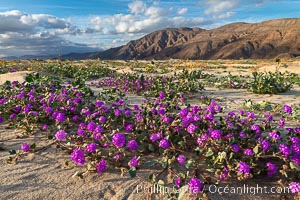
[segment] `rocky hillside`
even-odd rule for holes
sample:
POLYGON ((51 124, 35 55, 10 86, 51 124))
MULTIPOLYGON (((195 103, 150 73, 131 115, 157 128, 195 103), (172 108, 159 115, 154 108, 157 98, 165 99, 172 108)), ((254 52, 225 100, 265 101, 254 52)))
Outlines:
POLYGON ((295 57, 300 56, 300 18, 291 18, 289 19, 282 19, 266 21, 259 23, 236 23, 225 25, 221 27, 210 30, 206 30, 198 28, 170 28, 153 32, 137 40, 131 41, 127 44, 116 48, 112 48, 103 52, 86 54, 83 57, 90 58, 113 59, 167 59, 171 58, 186 59, 231 59, 250 58, 257 59, 264 58, 287 57, 295 57))

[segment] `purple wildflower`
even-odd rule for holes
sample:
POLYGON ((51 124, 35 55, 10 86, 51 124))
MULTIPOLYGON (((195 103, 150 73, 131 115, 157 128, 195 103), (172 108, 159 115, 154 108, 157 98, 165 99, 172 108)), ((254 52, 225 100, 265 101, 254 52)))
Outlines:
POLYGON ((86 149, 86 151, 91 153, 96 151, 97 147, 97 144, 93 143, 89 144, 87 144, 86 149))
POLYGON ((288 105, 284 105, 284 108, 283 108, 285 112, 289 115, 291 115, 293 110, 292 111, 292 107, 288 105))
POLYGON ((139 161, 137 157, 135 156, 129 161, 128 165, 131 167, 137 167, 139 163, 139 161))
POLYGON ((126 110, 125 108, 124 115, 128 116, 132 116, 130 115, 132 114, 129 108, 127 108, 126 110))
POLYGON ((95 104, 96 107, 100 107, 105 104, 103 103, 105 102, 100 101, 96 101, 95 104))
POLYGON ((295 182, 291 182, 289 185, 289 189, 290 189, 292 193, 299 193, 300 191, 300 183, 295 182))
POLYGON ((205 119, 212 121, 214 119, 214 115, 211 113, 207 113, 209 114, 205 114, 205 119))
POLYGON ((117 161, 123 157, 123 154, 120 153, 116 155, 112 158, 117 161))
POLYGON ((202 190, 203 186, 204 185, 202 185, 200 180, 196 178, 192 178, 189 182, 188 185, 190 192, 195 194, 200 192, 202 190))
POLYGON ((244 115, 244 113, 245 115, 244 110, 241 109, 239 110, 238 111, 240 115, 244 115))
POLYGON ((94 140, 102 140, 103 137, 102 136, 101 132, 94 132, 93 135, 94 136, 94 140))
POLYGON ((180 116, 181 118, 185 117, 188 113, 188 109, 186 108, 182 109, 180 112, 180 116))
POLYGON ((94 134, 102 133, 103 131, 103 127, 100 125, 96 125, 96 126, 93 131, 94 134))
POLYGON ((206 109, 207 111, 213 114, 215 113, 215 109, 214 106, 210 105, 211 106, 207 106, 206 109))
POLYGON ((67 135, 67 133, 63 130, 58 130, 55 135, 56 139, 59 141, 65 140, 67 135))
POLYGON ((93 132, 95 130, 96 126, 97 126, 95 122, 92 121, 88 123, 87 128, 89 132, 93 132))
POLYGON ((268 168, 268 172, 267 173, 268 177, 272 177, 275 173, 276 174, 278 169, 276 165, 270 162, 269 161, 266 165, 268 168))
POLYGON ((116 109, 114 114, 115 114, 116 117, 120 116, 122 114, 122 110, 116 109))
POLYGON ((30 149, 30 145, 26 143, 22 143, 21 146, 21 150, 24 152, 29 152, 31 148, 30 149))
POLYGON ((130 132, 134 130, 133 129, 134 125, 132 124, 127 124, 125 128, 126 132, 130 132))
POLYGON ((99 118, 99 122, 103 124, 104 123, 106 122, 106 117, 104 116, 100 116, 99 118))
POLYGON ((165 97, 165 93, 164 92, 160 92, 159 97, 162 101, 165 97))
POLYGON ((198 121, 202 120, 202 117, 198 115, 195 115, 193 119, 195 120, 193 121, 198 121))
POLYGON ((252 149, 245 149, 244 151, 244 155, 249 156, 253 156, 254 153, 252 149))
POLYGON ((124 100, 120 99, 119 99, 117 103, 120 105, 122 105, 124 102, 124 100))
POLYGON ((180 165, 181 165, 185 164, 186 160, 186 157, 183 155, 182 154, 178 155, 178 157, 176 159, 180 165))
MULTIPOLYGON (((9 118, 12 120, 13 119, 17 116, 15 115, 17 114, 14 113, 10 114, 9 118)), ((4 122, 3 121, 2 117, 0 115, 0 123, 4 122)))
POLYGON ((160 115, 164 115, 165 113, 165 109, 164 108, 160 108, 158 111, 159 116, 160 115))
POLYGON ((275 131, 271 132, 270 131, 269 135, 274 141, 275 139, 275 141, 280 139, 280 135, 275 131))
POLYGON ((238 152, 240 149, 240 147, 236 144, 231 144, 232 149, 234 152, 238 152))
POLYGON ((134 151, 138 150, 138 142, 137 144, 136 140, 130 140, 127 144, 127 148, 130 150, 134 151))
POLYGON ((271 145, 270 142, 269 142, 266 140, 261 140, 260 143, 263 150, 264 152, 265 150, 265 152, 269 150, 271 145))
POLYGON ((234 134, 232 133, 227 134, 225 137, 224 135, 224 139, 228 139, 233 138, 234 134))
POLYGON ((56 120, 61 123, 62 121, 63 123, 66 119, 66 117, 64 113, 58 113, 56 117, 56 120))
POLYGON ((250 168, 248 164, 244 162, 239 162, 238 172, 248 174, 250 173, 250 168))
POLYGON ((43 131, 46 131, 48 128, 47 124, 44 124, 42 128, 43 131))
POLYGON ((46 114, 49 115, 52 113, 52 108, 50 107, 46 107, 45 110, 46 114))
POLYGON ((166 124, 170 124, 173 120, 173 118, 171 117, 166 117, 165 116, 164 121, 166 124))
POLYGON ((298 165, 299 167, 300 165, 300 154, 294 154, 291 159, 291 161, 298 165))
POLYGON ((280 144, 279 147, 279 151, 287 158, 288 157, 290 153, 290 149, 287 145, 283 144, 280 144))
POLYGON ((279 121, 280 128, 284 128, 285 124, 285 119, 284 118, 280 118, 279 121))
POLYGON ((125 145, 126 139, 124 135, 125 134, 117 133, 113 135, 112 140, 113 144, 117 147, 123 147, 125 145))
POLYGON ((151 111, 152 114, 155 115, 157 114, 157 112, 156 108, 152 108, 151 111))
POLYGON ((140 111, 140 110, 139 106, 135 104, 136 105, 133 105, 134 110, 136 111, 140 111))
POLYGON ((85 134, 85 131, 81 129, 78 129, 77 131, 77 135, 81 136, 81 135, 85 134))
POLYGON ((197 128, 197 126, 192 123, 187 127, 187 132, 191 134, 194 133, 197 128))
POLYGON ((24 113, 27 114, 29 113, 32 107, 32 105, 31 104, 27 104, 24 108, 24 113))
POLYGON ((181 182, 181 177, 179 176, 178 175, 177 180, 176 178, 174 182, 178 190, 180 188, 181 182))
POLYGON ((293 144, 289 147, 291 147, 291 151, 292 150, 296 153, 300 154, 300 144, 293 144))
POLYGON ((255 124, 250 127, 251 129, 252 130, 256 132, 256 133, 260 133, 261 130, 259 125, 255 124))
POLYGON ((219 179, 223 181, 224 180, 228 177, 229 172, 226 166, 224 166, 224 167, 220 175, 219 174, 219 179))
POLYGON ((79 120, 79 116, 78 115, 74 115, 72 119, 74 120, 72 121, 78 121, 79 120))
POLYGON ((107 165, 106 160, 103 159, 96 165, 97 173, 102 173, 103 172, 107 169, 107 165))
POLYGON ((290 140, 293 144, 299 144, 300 146, 300 139, 296 137, 291 137, 290 140))
POLYGON ((264 116, 268 121, 272 121, 273 119, 273 118, 272 114, 268 113, 267 112, 264 116))
POLYGON ((85 162, 84 152, 82 150, 78 149, 74 149, 72 153, 71 154, 71 158, 76 164, 80 164, 83 165, 86 161, 85 162))
POLYGON ((238 135, 242 138, 245 138, 246 137, 246 133, 244 132, 242 132, 238 135))
POLYGON ((255 119, 255 114, 252 112, 248 112, 247 111, 246 116, 251 119, 255 119))
POLYGON ((17 105, 16 107, 15 105, 14 112, 17 113, 21 112, 22 108, 22 107, 17 105))
POLYGON ((164 138, 165 139, 160 140, 159 144, 159 148, 160 147, 164 149, 169 149, 170 148, 170 144, 168 140, 164 138))
POLYGON ((209 136, 209 135, 205 133, 206 134, 202 134, 201 137, 197 138, 197 142, 201 147, 204 143, 204 142, 208 140, 209 136))
POLYGON ((216 139, 220 139, 222 136, 222 132, 219 130, 213 130, 211 133, 211 138, 216 139))
POLYGON ((162 133, 155 133, 150 135, 150 139, 153 143, 154 142, 162 138, 162 133))

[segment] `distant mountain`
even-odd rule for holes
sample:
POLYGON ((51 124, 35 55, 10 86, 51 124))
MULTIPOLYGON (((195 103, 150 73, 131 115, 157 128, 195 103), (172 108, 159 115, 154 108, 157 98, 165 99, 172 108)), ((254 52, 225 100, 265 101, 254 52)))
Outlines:
MULTIPOLYGON (((39 60, 54 59, 58 59, 67 60, 65 59, 74 60, 78 60, 85 59, 89 56, 94 54, 90 52, 86 53, 72 53, 61 55, 32 55, 14 56, 9 56, 0 58, 0 59, 7 60, 18 60, 22 59, 27 60, 39 60)), ((97 53, 99 53, 98 51, 97 53)))
POLYGON ((131 41, 125 45, 99 52, 85 53, 71 53, 63 55, 30 55, 18 57, 11 56, 2 59, 12 60, 19 59, 67 59, 71 60, 90 59, 119 59, 123 60, 138 59, 168 59, 172 58, 181 59, 233 59, 248 58, 257 59, 283 57, 296 57, 300 56, 300 18, 287 18, 283 19, 271 20, 258 23, 243 23, 243 22, 228 24, 221 27, 210 30, 195 28, 169 28, 153 32, 137 40, 131 41))
POLYGON ((50 55, 24 55, 22 56, 13 56, 3 57, 0 59, 7 60, 18 60, 22 59, 27 60, 39 60, 52 59, 58 56, 50 55))
POLYGON ((282 57, 295 57, 300 56, 300 18, 283 19, 271 20, 258 23, 234 23, 210 30, 206 30, 198 28, 169 28, 153 32, 137 40, 131 41, 125 45, 118 47, 109 49, 105 51, 96 53, 77 54, 66 56, 62 56, 62 58, 75 59, 93 59, 97 58, 106 59, 167 59, 171 58, 184 59, 230 59, 251 58, 256 59, 282 57))

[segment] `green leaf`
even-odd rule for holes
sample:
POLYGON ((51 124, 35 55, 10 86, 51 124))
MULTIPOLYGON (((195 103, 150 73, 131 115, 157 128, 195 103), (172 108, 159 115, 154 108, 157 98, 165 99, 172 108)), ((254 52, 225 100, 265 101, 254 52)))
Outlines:
POLYGON ((131 169, 128 171, 131 178, 134 178, 136 175, 136 169, 132 169, 134 168, 131 169))
POLYGON ((148 148, 150 151, 154 151, 155 150, 153 145, 151 143, 150 145, 149 143, 148 148))
POLYGON ((160 180, 156 183, 159 185, 163 186, 165 184, 163 180, 160 180))
POLYGON ((32 76, 29 75, 25 77, 26 82, 30 83, 34 81, 33 80, 32 76))
POLYGON ((215 171, 215 169, 211 168, 205 170, 212 173, 216 172, 215 171))
POLYGON ((163 159, 161 162, 161 164, 163 168, 167 168, 168 166, 168 160, 167 159, 163 159))
POLYGON ((31 149, 35 149, 36 148, 36 144, 34 143, 31 145, 30 146, 31 149))
POLYGON ((48 138, 50 140, 54 138, 52 135, 49 135, 48 138))
POLYGON ((16 154, 16 150, 12 149, 13 150, 9 150, 10 155, 12 155, 16 154))
POLYGON ((154 173, 153 173, 148 176, 149 180, 154 181, 155 181, 156 177, 154 173))
POLYGON ((300 170, 300 166, 299 166, 293 162, 290 162, 289 164, 291 169, 295 169, 300 170))
POLYGON ((253 152, 256 154, 258 154, 258 151, 259 149, 257 144, 253 149, 253 152))
POLYGON ((212 156, 213 154, 214 156, 214 153, 211 148, 209 148, 205 156, 208 157, 212 156))
POLYGON ((4 117, 5 121, 9 120, 10 118, 9 114, 4 114, 4 117))
POLYGON ((181 140, 181 141, 178 142, 178 143, 181 147, 185 147, 185 142, 181 140))
POLYGON ((193 164, 194 160, 188 160, 185 165, 186 168, 188 168, 193 164))
POLYGON ((188 185, 185 185, 180 188, 180 192, 178 198, 178 200, 182 199, 184 196, 188 191, 188 185))
POLYGON ((153 159, 153 160, 148 161, 144 164, 148 167, 151 167, 155 165, 157 162, 158 164, 158 160, 157 159, 153 159))

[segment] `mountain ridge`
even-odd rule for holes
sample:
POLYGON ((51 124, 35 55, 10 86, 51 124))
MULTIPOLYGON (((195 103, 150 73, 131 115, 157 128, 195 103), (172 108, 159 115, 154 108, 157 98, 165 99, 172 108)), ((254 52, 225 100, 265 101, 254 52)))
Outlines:
POLYGON ((255 23, 238 22, 224 25, 215 29, 207 30, 199 28, 169 28, 152 32, 139 39, 131 41, 124 45, 106 50, 102 52, 89 54, 86 58, 117 59, 125 60, 134 59, 167 59, 171 58, 182 59, 238 59, 242 58, 249 59, 256 59, 280 57, 295 57, 300 56, 300 18, 285 18, 281 19, 271 20, 255 23))
POLYGON ((283 18, 264 21, 255 23, 237 22, 228 24, 212 29, 208 30, 196 27, 192 28, 187 27, 175 28, 168 28, 155 31, 135 40, 130 41, 124 45, 99 52, 75 53, 71 53, 57 56, 53 55, 31 55, 18 57, 7 57, 7 59, 67 59, 71 60, 90 59, 119 60, 142 59, 146 60, 155 59, 163 60, 172 58, 177 59, 200 59, 204 60, 215 59, 268 59, 280 57, 300 57, 300 18, 283 18))

